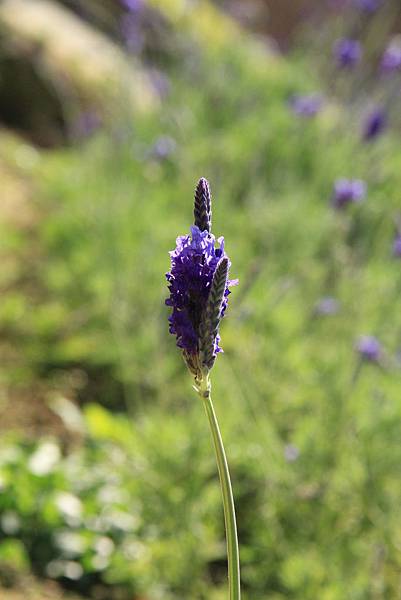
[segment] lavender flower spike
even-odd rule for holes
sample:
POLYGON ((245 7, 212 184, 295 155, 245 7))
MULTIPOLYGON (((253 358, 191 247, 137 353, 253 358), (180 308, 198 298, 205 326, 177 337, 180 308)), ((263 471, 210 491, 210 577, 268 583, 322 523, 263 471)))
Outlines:
POLYGON ((361 61, 362 54, 362 50, 360 42, 353 39, 344 38, 337 40, 333 48, 333 52, 338 66, 341 68, 351 68, 361 61))
POLYGON ((382 354, 382 348, 380 343, 376 337, 369 335, 364 335, 359 338, 356 344, 356 350, 360 355, 362 359, 372 362, 378 362, 382 354))
POLYGON ((372 14, 377 11, 380 7, 381 3, 381 0, 354 0, 354 2, 357 8, 358 8, 362 11, 368 14, 372 14))
POLYGON ((332 197, 332 204, 335 209, 343 209, 347 204, 359 202, 364 199, 366 192, 366 185, 364 181, 357 179, 348 179, 342 178, 335 181, 332 197))
POLYGON ((224 237, 217 238, 217 248, 214 235, 210 232, 211 222, 211 197, 207 180, 203 178, 198 183, 195 194, 194 211, 195 224, 191 228, 191 234, 178 237, 176 249, 170 252, 171 262, 171 270, 166 274, 170 296, 166 301, 167 305, 172 307, 172 312, 169 318, 170 332, 176 336, 178 347, 182 349, 185 362, 198 383, 205 377, 214 364, 216 356, 220 352, 218 331, 220 322, 224 315, 227 305, 230 286, 237 284, 237 280, 228 280, 228 272, 231 263, 224 250, 224 237))
POLYGON ((371 141, 378 137, 383 131, 386 127, 387 121, 387 116, 383 108, 378 106, 368 115, 363 125, 362 139, 367 142, 371 141))

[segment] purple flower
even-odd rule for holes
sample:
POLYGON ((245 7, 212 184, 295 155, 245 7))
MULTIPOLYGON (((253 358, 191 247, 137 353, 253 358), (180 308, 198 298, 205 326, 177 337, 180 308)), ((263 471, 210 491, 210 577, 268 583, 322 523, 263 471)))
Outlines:
POLYGON ((150 155, 155 158, 159 160, 165 160, 175 153, 177 148, 177 143, 172 137, 168 136, 160 136, 156 141, 152 148, 151 147, 150 155))
POLYGON ((399 258, 401 258, 401 234, 399 233, 398 233, 395 238, 393 244, 393 256, 399 258))
POLYGON ((360 42, 356 40, 344 38, 336 41, 333 49, 334 55, 337 61, 338 66, 344 68, 351 68, 361 61, 362 54, 362 50, 360 42))
POLYGON ((318 302, 315 306, 314 312, 318 315, 325 316, 332 315, 337 313, 339 309, 339 302, 335 298, 329 297, 325 297, 318 301, 318 302))
POLYGON ((357 351, 363 359, 372 362, 378 362, 381 357, 382 353, 382 348, 380 343, 375 336, 365 335, 359 338, 356 344, 356 349, 357 351))
POLYGON ((317 114, 321 110, 323 103, 322 97, 318 94, 314 93, 315 94, 303 95, 295 95, 290 101, 290 105, 294 113, 300 116, 307 117, 311 117, 317 114))
POLYGON ((363 125, 362 137, 364 141, 372 141, 381 134, 386 127, 387 123, 387 115, 382 107, 376 107, 367 117, 363 125))
POLYGON ((81 139, 86 137, 90 137, 93 133, 101 127, 102 123, 101 117, 96 111, 92 110, 87 110, 89 111, 82 112, 72 125, 72 129, 73 133, 76 138, 81 139))
POLYGON ((144 5, 144 0, 121 0, 122 5, 128 10, 131 12, 139 12, 143 9, 144 5))
POLYGON ((363 200, 366 194, 366 184, 362 180, 356 179, 348 179, 342 178, 337 180, 334 185, 334 190, 332 196, 332 204, 334 208, 341 209, 350 203, 355 203, 363 200))
POLYGON ((400 70, 401 66, 401 44, 396 41, 392 41, 386 49, 382 57, 380 67, 382 72, 386 74, 391 73, 395 71, 400 70))
POLYGON ((210 369, 217 355, 221 350, 219 343, 218 326, 226 311, 230 286, 235 285, 237 280, 228 280, 228 271, 231 264, 224 250, 224 238, 220 237, 217 241, 210 231, 211 219, 211 199, 207 181, 202 178, 197 185, 195 199, 195 225, 191 227, 191 234, 178 237, 176 241, 176 249, 170 252, 171 262, 171 271, 166 274, 170 295, 165 304, 173 308, 169 318, 170 332, 176 336, 177 346, 183 349, 184 358, 189 368, 197 379, 202 379, 202 369, 210 369), (205 225, 202 231, 197 224, 205 225))
POLYGON ((354 0, 356 7, 363 11, 367 13, 373 13, 377 11, 381 4, 381 0, 354 0))
POLYGON ((170 81, 166 74, 156 69, 149 70, 149 75, 151 80, 151 84, 152 84, 156 92, 162 100, 169 95, 171 87, 170 81))

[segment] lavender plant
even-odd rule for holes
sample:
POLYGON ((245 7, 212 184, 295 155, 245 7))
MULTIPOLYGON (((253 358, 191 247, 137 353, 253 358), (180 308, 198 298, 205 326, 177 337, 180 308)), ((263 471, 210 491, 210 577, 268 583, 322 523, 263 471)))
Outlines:
POLYGON ((221 486, 227 543, 229 594, 230 600, 240 600, 240 584, 239 553, 234 503, 229 471, 221 434, 211 398, 210 372, 215 362, 218 353, 223 351, 220 346, 219 326, 227 307, 230 286, 235 285, 239 281, 228 279, 230 261, 224 250, 224 238, 220 237, 216 240, 211 231, 211 221, 212 217, 210 188, 206 179, 201 178, 196 186, 194 204, 194 224, 191 228, 191 234, 177 237, 175 250, 171 252, 171 271, 166 274, 170 295, 165 304, 173 308, 169 320, 171 333, 176 335, 177 345, 182 351, 184 360, 194 379, 194 388, 203 402, 210 426, 215 451, 221 486))

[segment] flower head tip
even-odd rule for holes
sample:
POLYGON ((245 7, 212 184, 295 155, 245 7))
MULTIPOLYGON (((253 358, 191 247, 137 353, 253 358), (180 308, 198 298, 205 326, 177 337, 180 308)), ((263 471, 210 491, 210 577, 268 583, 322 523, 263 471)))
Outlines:
POLYGON ((195 189, 194 206, 194 225, 198 227, 202 231, 211 231, 211 196, 210 189, 207 179, 201 177, 195 189))

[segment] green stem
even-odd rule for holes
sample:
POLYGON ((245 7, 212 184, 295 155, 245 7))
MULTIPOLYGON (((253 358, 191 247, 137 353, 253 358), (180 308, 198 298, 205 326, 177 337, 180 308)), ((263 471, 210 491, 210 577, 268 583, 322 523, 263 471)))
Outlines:
POLYGON ((229 588, 229 600, 240 600, 240 576, 239 553, 234 502, 229 471, 223 443, 217 419, 211 399, 209 378, 205 377, 200 383, 198 391, 203 401, 208 418, 213 440, 220 480, 222 494, 227 545, 228 570, 229 588))

